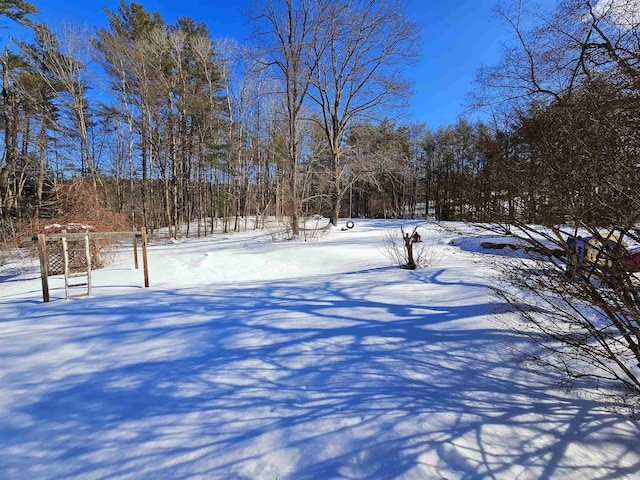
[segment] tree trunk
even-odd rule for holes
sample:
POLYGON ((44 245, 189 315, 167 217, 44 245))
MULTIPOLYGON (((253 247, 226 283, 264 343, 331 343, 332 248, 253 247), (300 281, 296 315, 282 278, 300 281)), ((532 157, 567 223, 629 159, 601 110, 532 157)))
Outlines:
POLYGON ((4 139, 5 143, 4 148, 5 165, 0 170, 0 205, 1 213, 0 217, 6 229, 11 223, 11 217, 10 213, 13 197, 10 185, 10 178, 15 172, 18 152, 15 138, 16 124, 16 120, 12 115, 12 107, 15 102, 9 79, 9 53, 5 49, 5 54, 2 60, 3 73, 2 86, 2 96, 3 100, 2 113, 5 130, 4 139))
POLYGON ((412 237, 406 232, 403 237, 406 251, 407 255, 407 263, 404 268, 412 270, 416 270, 416 265, 413 254, 413 241, 412 237))

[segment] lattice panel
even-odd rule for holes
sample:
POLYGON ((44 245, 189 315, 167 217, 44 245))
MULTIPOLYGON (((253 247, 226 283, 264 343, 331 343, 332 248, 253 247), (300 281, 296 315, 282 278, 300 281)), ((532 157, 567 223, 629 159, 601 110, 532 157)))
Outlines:
MULTIPOLYGON (((47 243, 47 252, 49 261, 48 268, 48 272, 49 276, 64 274, 64 259, 62 245, 62 241, 51 241, 47 243)), ((84 241, 80 242, 69 242, 69 258, 70 272, 74 273, 86 271, 86 258, 84 248, 84 241)), ((98 245, 94 242, 90 242, 90 252, 91 256, 92 270, 103 268, 103 263, 100 258, 98 245)))
POLYGON ((63 274, 64 272, 64 262, 63 251, 61 242, 47 242, 47 251, 49 263, 48 268, 48 272, 49 276, 63 274))

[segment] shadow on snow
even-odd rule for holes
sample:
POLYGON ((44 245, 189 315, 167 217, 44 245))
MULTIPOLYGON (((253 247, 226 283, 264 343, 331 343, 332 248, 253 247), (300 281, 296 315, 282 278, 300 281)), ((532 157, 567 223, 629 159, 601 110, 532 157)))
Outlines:
MULTIPOLYGON (((414 469, 462 478, 507 478, 515 464, 539 478, 592 475, 589 457, 563 467, 564 456, 573 443, 603 442, 597 431, 625 421, 606 412, 598 402, 570 399, 552 389, 552 379, 508 360, 502 331, 493 328, 469 326, 469 321, 507 310, 491 302, 462 306, 373 301, 365 282, 344 282, 345 276, 298 286, 284 281, 240 287, 145 292, 128 296, 85 299, 83 314, 73 318, 71 312, 81 311, 75 302, 60 302, 46 307, 51 335, 26 354, 43 356, 39 366, 11 369, 3 383, 15 375, 29 388, 12 407, 14 417, 0 427, 0 446, 5 454, 0 467, 2 478, 111 478, 115 477, 180 478, 188 477, 245 479, 394 478, 414 469)), ((605 440, 619 444, 620 464, 597 465, 603 479, 640 473, 640 465, 624 468, 625 454, 635 452, 640 434, 621 429, 619 435, 605 440)), ((43 306, 28 301, 15 303, 27 319, 43 316, 43 306)), ((4 363, 19 360, 3 347, 0 356, 4 363)), ((420 279, 438 285, 442 271, 420 279)))

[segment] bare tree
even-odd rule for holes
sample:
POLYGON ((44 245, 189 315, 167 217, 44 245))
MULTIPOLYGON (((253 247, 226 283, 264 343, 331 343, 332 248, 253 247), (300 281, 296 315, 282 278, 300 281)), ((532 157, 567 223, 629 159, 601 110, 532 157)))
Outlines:
POLYGON ((540 102, 557 101, 585 81, 590 80, 605 72, 620 74, 627 84, 636 90, 640 90, 640 73, 637 52, 640 39, 638 5, 637 0, 562 0, 554 12, 540 12, 535 4, 530 4, 524 0, 497 7, 496 14, 513 31, 514 41, 504 49, 502 60, 499 65, 481 69, 478 74, 479 89, 474 95, 474 106, 495 108, 506 104, 511 111, 516 104, 519 111, 525 111, 533 100, 540 102))
MULTIPOLYGON (((640 86, 638 3, 625 0, 564 0, 552 15, 539 18, 533 30, 524 30, 521 12, 498 11, 515 32, 515 44, 508 48, 500 66, 483 71, 479 78, 484 88, 480 99, 485 105, 501 99, 508 99, 520 145, 518 154, 511 159, 527 166, 522 172, 535 172, 535 182, 519 182, 519 196, 531 198, 527 211, 515 207, 506 223, 492 226, 495 232, 517 238, 526 243, 535 261, 512 261, 507 268, 507 276, 518 288, 505 287, 501 293, 533 328, 529 332, 541 348, 535 358, 563 372, 567 380, 596 379, 582 386, 610 389, 623 386, 637 404, 640 394, 640 301, 635 273, 639 270, 626 246, 639 242, 640 200, 638 193, 638 157, 640 142, 638 118, 640 86), (547 228, 533 227, 525 221, 531 217, 543 220, 547 228), (520 294, 524 289, 529 302, 520 294)), ((516 180, 503 177, 496 190, 512 190, 516 180)))
POLYGON ((42 77, 50 83, 49 89, 61 91, 69 98, 63 104, 70 111, 69 115, 75 125, 74 132, 68 136, 73 142, 77 136, 79 143, 77 150, 80 154, 80 171, 91 179, 92 184, 96 189, 98 180, 95 158, 92 151, 89 130, 89 107, 86 93, 90 86, 88 67, 90 60, 91 45, 88 40, 89 34, 70 26, 64 28, 61 41, 46 25, 40 24, 36 26, 36 35, 44 52, 42 59, 44 70, 49 74, 42 77))
POLYGON ((378 2, 373 0, 339 1, 318 0, 322 14, 317 21, 318 39, 314 44, 313 68, 308 68, 313 74, 313 87, 310 91, 310 97, 319 109, 318 122, 323 131, 331 156, 330 182, 331 186, 332 223, 337 226, 342 200, 350 185, 346 178, 349 168, 344 162, 343 149, 348 128, 354 121, 367 117, 374 117, 384 109, 384 114, 401 103, 410 92, 409 84, 402 79, 402 69, 417 56, 418 28, 405 17, 405 6, 403 1, 378 2))
POLYGON ((289 211, 292 233, 299 235, 302 196, 299 171, 302 152, 300 128, 303 108, 309 89, 312 75, 316 67, 316 60, 312 54, 314 45, 319 32, 318 13, 315 0, 255 0, 252 19, 256 27, 257 44, 262 46, 258 51, 258 60, 272 69, 282 88, 283 103, 287 133, 286 140, 286 155, 289 180, 289 211))

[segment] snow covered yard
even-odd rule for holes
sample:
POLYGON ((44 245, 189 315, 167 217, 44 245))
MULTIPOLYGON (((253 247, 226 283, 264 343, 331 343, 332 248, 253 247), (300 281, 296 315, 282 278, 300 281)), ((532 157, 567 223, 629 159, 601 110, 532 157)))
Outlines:
POLYGON ((558 389, 548 372, 532 371, 514 357, 509 345, 525 341, 505 331, 503 319, 511 314, 486 288, 495 273, 485 255, 449 244, 452 237, 443 235, 437 247, 443 250, 439 265, 410 272, 392 266, 381 253, 383 230, 399 223, 361 220, 351 232, 333 231, 320 241, 269 243, 263 231, 149 246, 151 289, 142 289, 142 272, 133 270, 130 252, 124 252, 113 266, 94 273, 94 297, 66 301, 61 277, 51 279, 51 303, 42 303, 37 261, 9 265, 0 271, 0 449, 0 479, 174 478, 295 480, 302 479, 562 479, 637 478, 640 474, 640 424, 612 414, 602 402, 577 398, 558 389))

